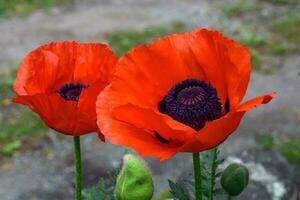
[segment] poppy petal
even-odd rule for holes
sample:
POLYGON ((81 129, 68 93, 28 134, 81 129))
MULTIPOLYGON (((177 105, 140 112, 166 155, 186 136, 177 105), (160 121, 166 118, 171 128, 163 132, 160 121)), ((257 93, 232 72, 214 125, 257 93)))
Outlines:
POLYGON ((231 107, 239 103, 245 94, 248 85, 250 74, 250 55, 247 49, 240 44, 223 36, 223 35, 216 31, 204 29, 194 30, 189 38, 190 45, 197 59, 199 64, 202 68, 206 77, 213 86, 217 89, 218 95, 222 103, 225 104, 228 95, 229 97, 231 107))
POLYGON ((16 93, 20 95, 32 95, 42 93, 52 94, 56 89, 60 88, 64 84, 73 82, 87 84, 91 84, 99 80, 109 83, 110 82, 115 71, 115 63, 117 62, 117 58, 107 45, 100 44, 86 43, 81 44, 74 41, 67 41, 63 42, 53 42, 42 46, 34 50, 28 54, 21 64, 14 86, 16 93))
POLYGON ((234 109, 242 100, 246 92, 248 85, 250 77, 251 66, 250 57, 250 53, 245 47, 238 43, 226 38, 223 38, 226 42, 223 43, 226 44, 227 50, 226 54, 229 58, 231 62, 227 65, 226 72, 226 78, 227 90, 229 98, 230 104, 230 109, 234 109))
MULTIPOLYGON (((135 98, 136 102, 131 99, 130 103, 155 108, 157 107, 157 102, 163 99, 171 88, 177 83, 187 79, 193 78, 201 80, 208 81, 207 77, 205 75, 197 57, 202 55, 198 55, 200 52, 194 52, 191 45, 198 45, 189 41, 190 33, 185 34, 174 34, 155 41, 149 45, 142 45, 135 48, 129 52, 122 58, 118 62, 118 70, 116 73, 116 78, 111 88, 115 88, 120 92, 125 93, 120 96, 136 96, 140 97, 143 96, 148 98, 141 98, 147 100, 147 105, 143 102, 139 102, 140 98, 135 98), (126 87, 126 92, 118 89, 122 87, 124 90, 126 87)), ((205 44, 208 46, 211 44, 205 44)))
POLYGON ((57 56, 51 52, 47 51, 40 50, 36 52, 29 54, 23 61, 20 68, 13 86, 15 92, 19 95, 31 95, 44 92, 45 91, 53 90, 52 86, 53 81, 55 81, 57 77, 57 74, 60 69, 58 64, 59 60, 57 56), (36 66, 40 66, 40 70, 36 71, 32 69, 36 66))
POLYGON ((104 141, 104 137, 100 132, 96 124, 96 113, 95 108, 97 96, 106 85, 108 85, 112 78, 116 68, 117 58, 107 45, 92 43, 78 43, 74 41, 65 41, 63 42, 53 42, 39 47, 28 54, 22 62, 13 87, 15 92, 19 95, 12 101, 29 106, 33 111, 38 113, 48 126, 62 133, 70 135, 81 135, 95 131, 99 131, 99 137, 104 141))
POLYGON ((270 101, 276 96, 276 92, 271 92, 273 93, 266 94, 252 99, 242 104, 238 107, 237 111, 246 111, 250 110, 255 107, 257 107, 262 104, 266 104, 270 101))
MULTIPOLYGON (((91 121, 95 121, 93 122, 96 123, 97 117, 95 108, 96 104, 97 97, 100 92, 104 89, 107 84, 101 81, 98 81, 89 87, 83 90, 82 91, 79 99, 77 108, 80 113, 84 113, 89 116, 89 120, 91 121)), ((100 130, 97 130, 99 138, 103 141, 105 141, 105 139, 103 135, 100 130)))
MULTIPOLYGON (((148 45, 142 45, 135 48, 130 51, 118 61, 116 74, 110 85, 97 97, 96 114, 103 119, 96 122, 109 141, 116 144, 134 148, 140 154, 146 156, 154 156, 165 159, 179 152, 200 152, 215 147, 224 141, 238 126, 244 114, 253 107, 267 102, 274 98, 272 94, 256 98, 240 106, 240 103, 244 96, 248 85, 250 74, 250 55, 246 48, 234 41, 227 38, 215 31, 203 29, 199 29, 188 33, 170 35, 159 39, 148 45), (158 107, 169 106, 161 103, 173 87, 187 79, 197 79, 209 84, 217 90, 217 96, 225 108, 220 117, 212 121, 208 120, 198 132, 191 128, 175 120, 171 117, 158 111, 158 107)), ((196 88, 191 89, 188 95, 195 95, 195 99, 200 97, 196 95, 196 88)), ((193 112, 186 114, 192 117, 199 113, 191 106, 193 112)), ((169 105, 175 112, 185 113, 175 106, 169 105)), ((186 102, 198 103, 194 99, 186 102)), ((188 85, 192 87, 196 85, 188 85)))
POLYGON ((66 42, 55 42, 44 45, 34 50, 28 54, 21 64, 16 80, 14 84, 14 90, 20 95, 33 95, 39 93, 52 93, 58 88, 65 83, 71 82, 73 76, 72 72, 74 67, 74 62, 75 50, 76 42, 72 41, 68 41, 66 42))
POLYGON ((158 157, 162 160, 166 159, 176 154, 180 146, 176 143, 162 144, 155 136, 152 131, 142 129, 130 124, 116 120, 111 116, 109 112, 103 112, 98 110, 98 113, 102 115, 102 120, 98 120, 97 122, 100 129, 104 134, 111 144, 119 145, 134 148, 140 155, 145 156, 153 156, 158 157))
POLYGON ((85 113, 91 117, 91 119, 95 119, 95 121, 97 117, 96 115, 96 111, 95 109, 97 97, 102 90, 106 87, 107 83, 101 82, 103 81, 99 81, 95 83, 87 88, 82 90, 79 98, 78 105, 77 107, 79 112, 85 113))
POLYGON ((122 122, 112 121, 104 126, 104 122, 100 122, 100 126, 104 133, 108 133, 110 134, 105 134, 111 144, 120 145, 133 148, 142 156, 150 156, 159 157, 161 161, 169 158, 177 153, 179 148, 178 145, 174 145, 173 143, 167 144, 163 144, 157 140, 157 138, 147 130, 141 129, 122 122))
POLYGON ((180 151, 185 152, 199 152, 207 150, 213 148, 221 143, 234 131, 235 131, 239 124, 245 112, 245 111, 241 112, 231 112, 226 115, 223 117, 214 121, 206 123, 205 127, 197 133, 195 137, 184 145, 183 146, 180 151))
POLYGON ((110 82, 115 72, 115 65, 117 61, 116 55, 109 49, 107 45, 95 43, 87 43, 79 44, 79 42, 76 46, 76 60, 74 70, 74 78, 73 82, 85 83, 90 85, 97 81, 101 81, 106 83, 110 82))
POLYGON ((174 120, 170 117, 166 115, 162 114, 157 111, 156 112, 151 109, 147 109, 138 107, 130 104, 126 105, 113 108, 112 112, 113 116, 118 120, 130 124, 134 124, 138 128, 154 131, 158 133, 167 140, 172 141, 180 141, 184 142, 192 138, 196 132, 196 131, 189 127, 181 123, 174 120), (173 123, 171 127, 169 123, 173 123))
POLYGON ((176 57, 172 57, 172 48, 170 44, 164 44, 160 49, 153 45, 148 47, 144 45, 136 48, 131 51, 122 58, 120 60, 117 66, 118 70, 116 73, 116 78, 111 87, 121 92, 120 96, 129 97, 133 97, 137 96, 139 98, 133 98, 129 101, 137 105, 142 105, 152 107, 157 107, 157 102, 163 98, 174 83, 178 82, 183 79, 186 79, 186 74, 184 70, 176 60, 176 57), (120 90, 118 89, 123 88, 127 91, 120 90), (170 51, 170 55, 166 53, 170 51))
POLYGON ((187 33, 187 37, 189 45, 198 63, 198 67, 202 69, 205 75, 206 80, 216 89, 219 97, 223 105, 225 103, 227 96, 225 73, 227 63, 224 60, 224 53, 226 49, 222 46, 222 36, 218 32, 210 30, 204 29, 195 30, 190 33, 187 33))
MULTIPOLYGON (((106 87, 103 92, 102 91, 98 97, 96 106, 97 116, 102 116, 97 118, 97 123, 100 129, 107 138, 111 143, 134 148, 139 154, 146 156, 154 156, 159 157, 162 159, 166 159, 170 157, 175 154, 178 150, 180 146, 179 141, 170 142, 165 144, 158 140, 154 133, 153 127, 147 126, 143 127, 144 123, 140 121, 140 128, 134 125, 127 122, 116 119, 114 115, 119 112, 118 110, 114 111, 114 104, 120 99, 112 99, 112 101, 108 101, 107 96, 110 92, 110 87, 106 87)), ((120 107, 120 112, 118 117, 123 118, 124 114, 125 116, 127 114, 122 111, 126 111, 126 109, 122 110, 120 107)), ((137 110, 131 109, 130 112, 134 113, 137 110)), ((128 120, 134 120, 132 117, 128 120)), ((158 130, 164 130, 163 128, 158 130)), ((153 126, 156 125, 152 123, 153 126)))
POLYGON ((99 129, 98 128, 97 134, 100 140, 104 142, 105 142, 105 137, 99 129))
POLYGON ((78 112, 77 107, 77 102, 73 101, 68 101, 62 100, 58 94, 51 95, 39 94, 34 95, 20 96, 13 99, 13 102, 22 104, 27 106, 39 115, 47 125, 51 128, 67 135, 80 135, 91 132, 96 131, 97 127, 94 121, 89 116, 84 113, 78 112))
POLYGON ((239 124, 244 114, 248 111, 255 107, 259 106, 259 105, 268 103, 275 95, 274 91, 273 93, 272 93, 257 97, 244 103, 244 104, 240 105, 238 109, 230 112, 223 117, 219 119, 206 123, 205 127, 199 131, 193 139, 182 147, 181 151, 193 152, 202 151, 213 148, 223 142, 231 133, 235 131, 239 124))

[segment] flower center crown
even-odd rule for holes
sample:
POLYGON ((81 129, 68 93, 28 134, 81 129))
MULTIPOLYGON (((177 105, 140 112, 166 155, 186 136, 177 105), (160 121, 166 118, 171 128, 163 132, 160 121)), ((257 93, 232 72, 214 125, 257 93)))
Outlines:
POLYGON ((82 91, 82 89, 88 88, 90 86, 80 83, 69 83, 65 84, 55 91, 57 93, 66 100, 69 101, 78 101, 79 99, 79 97, 82 91))
POLYGON ((220 118, 222 115, 222 105, 218 97, 215 89, 211 85, 200 80, 192 79, 187 79, 173 86, 163 100, 159 103, 158 107, 159 111, 170 116, 174 119, 197 130, 202 129, 207 121, 211 121, 220 118))

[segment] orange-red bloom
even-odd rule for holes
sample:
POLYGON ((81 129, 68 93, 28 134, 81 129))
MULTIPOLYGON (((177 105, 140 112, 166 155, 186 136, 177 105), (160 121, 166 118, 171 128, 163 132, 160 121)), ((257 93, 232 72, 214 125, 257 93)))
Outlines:
MULTIPOLYGON (((95 105, 97 96, 102 89, 110 82, 115 71, 115 65, 118 59, 106 45, 100 44, 85 43, 80 44, 73 41, 67 41, 65 42, 55 42, 44 45, 34 50, 26 56, 22 62, 13 87, 17 95, 13 100, 13 102, 19 103, 27 106, 37 113, 48 126, 64 134, 76 136, 82 135, 93 131, 97 131, 95 105)), ((99 134, 100 138, 104 139, 103 135, 99 134)))
POLYGON ((244 113, 257 106, 268 103, 276 94, 272 93, 257 97, 244 103, 240 103, 246 92, 250 75, 250 56, 247 50, 242 45, 223 36, 215 31, 202 29, 182 34, 174 34, 157 40, 149 45, 142 45, 133 49, 118 61, 116 74, 110 85, 98 96, 96 109, 99 117, 97 123, 103 133, 111 143, 131 147, 144 156, 155 156, 165 160, 178 152, 198 152, 212 148, 223 142, 238 126, 244 113))

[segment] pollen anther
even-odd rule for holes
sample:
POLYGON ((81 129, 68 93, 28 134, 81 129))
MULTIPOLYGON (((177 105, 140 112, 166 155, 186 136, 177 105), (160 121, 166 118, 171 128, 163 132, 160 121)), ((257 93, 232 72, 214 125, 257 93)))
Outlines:
POLYGON ((198 131, 198 130, 202 129, 207 121, 211 121, 220 118, 222 115, 222 105, 217 95, 217 91, 210 84, 200 80, 194 79, 187 79, 173 86, 163 100, 159 103, 158 107, 159 111, 170 116, 174 119, 193 128, 198 131))
POLYGON ((69 101, 78 101, 79 99, 79 97, 82 91, 82 89, 88 88, 90 86, 85 84, 79 83, 67 83, 62 86, 55 91, 57 93, 66 100, 69 101))

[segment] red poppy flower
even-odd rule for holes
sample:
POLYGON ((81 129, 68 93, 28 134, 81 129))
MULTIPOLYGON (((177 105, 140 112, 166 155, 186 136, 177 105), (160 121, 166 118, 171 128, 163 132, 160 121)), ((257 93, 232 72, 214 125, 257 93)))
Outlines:
MULTIPOLYGON (((34 50, 26 56, 21 65, 16 78, 13 88, 17 95, 13 100, 13 102, 19 103, 27 106, 37 113, 48 126, 64 134, 76 136, 82 135, 93 131, 97 131, 95 105, 97 96, 102 89, 110 82, 115 71, 115 66, 117 58, 107 46, 102 44, 94 44, 90 43, 82 44, 70 41, 64 42, 55 42, 44 45, 34 50)), ((100 132, 99 136, 104 139, 100 132)))
POLYGON ((257 106, 268 103, 276 93, 272 93, 257 97, 244 103, 240 103, 246 92, 250 74, 250 56, 247 50, 240 44, 223 36, 215 31, 202 29, 182 34, 174 34, 157 40, 149 45, 142 45, 133 49, 118 61, 118 69, 110 85, 98 96, 96 108, 99 118, 97 123, 103 133, 111 143, 131 147, 144 156, 159 156, 162 160, 170 157, 178 152, 198 152, 212 148, 223 142, 238 126, 244 113, 257 106))

